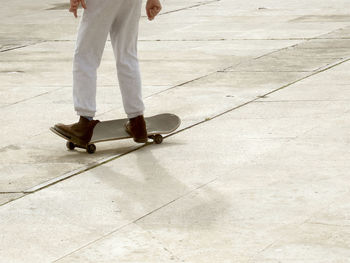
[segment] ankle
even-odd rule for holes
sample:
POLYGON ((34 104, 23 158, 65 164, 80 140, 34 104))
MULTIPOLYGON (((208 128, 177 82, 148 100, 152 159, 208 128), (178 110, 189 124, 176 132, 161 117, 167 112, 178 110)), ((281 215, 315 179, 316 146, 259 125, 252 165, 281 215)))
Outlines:
POLYGON ((85 116, 79 116, 86 119, 89 121, 92 121, 93 119, 93 117, 85 116))

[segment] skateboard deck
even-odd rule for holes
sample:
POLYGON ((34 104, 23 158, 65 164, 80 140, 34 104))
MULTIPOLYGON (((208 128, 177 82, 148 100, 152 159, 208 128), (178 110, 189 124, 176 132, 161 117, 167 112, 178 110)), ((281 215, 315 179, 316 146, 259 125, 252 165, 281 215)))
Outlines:
MULTIPOLYGON (((94 153, 96 149, 95 143, 132 138, 125 130, 125 123, 129 120, 126 118, 124 119, 120 119, 104 121, 99 122, 94 128, 92 137, 90 141, 87 145, 79 145, 72 141, 66 136, 61 133, 53 127, 50 128, 50 130, 67 141, 66 145, 68 149, 72 150, 76 147, 85 149, 89 153, 94 153)), ((179 126, 181 122, 180 118, 176 115, 168 113, 165 113, 145 118, 147 130, 148 138, 152 139, 156 144, 162 143, 163 139, 162 134, 168 134, 176 130, 179 126)))

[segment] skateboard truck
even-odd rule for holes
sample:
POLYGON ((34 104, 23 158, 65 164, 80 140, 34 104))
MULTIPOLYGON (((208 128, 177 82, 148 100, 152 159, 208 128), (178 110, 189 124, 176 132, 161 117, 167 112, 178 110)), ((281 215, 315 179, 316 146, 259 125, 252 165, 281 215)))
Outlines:
POLYGON ((161 144, 163 141, 163 136, 160 134, 154 134, 156 135, 151 135, 147 137, 151 139, 157 144, 161 144))

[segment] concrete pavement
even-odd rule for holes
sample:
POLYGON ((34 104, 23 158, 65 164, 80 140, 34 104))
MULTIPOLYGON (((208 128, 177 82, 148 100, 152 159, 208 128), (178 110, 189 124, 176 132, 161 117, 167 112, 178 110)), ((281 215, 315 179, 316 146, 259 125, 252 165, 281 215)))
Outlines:
MULTIPOLYGON (((90 156, 83 151, 67 152, 63 141, 48 131, 48 127, 57 122, 75 121, 71 98, 71 62, 77 23, 66 10, 67 4, 62 0, 50 1, 42 0, 29 3, 13 0, 1 8, 2 22, 0 26, 0 108, 3 124, 0 134, 0 226, 0 262, 349 262, 350 254, 349 203, 350 87, 350 18, 348 1, 260 1, 256 3, 235 0, 179 1, 165 1, 163 13, 152 23, 141 17, 139 50, 147 115, 169 112, 179 115, 183 122, 178 132, 166 138, 162 145, 139 146, 128 140, 98 144, 96 154, 90 156)), ((124 117, 117 84, 112 50, 107 42, 98 80, 98 118, 102 120, 124 117)))

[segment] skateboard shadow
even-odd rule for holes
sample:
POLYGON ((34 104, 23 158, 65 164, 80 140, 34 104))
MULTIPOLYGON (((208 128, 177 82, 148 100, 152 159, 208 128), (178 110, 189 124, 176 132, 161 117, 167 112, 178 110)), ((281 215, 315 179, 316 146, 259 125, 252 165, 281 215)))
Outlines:
MULTIPOLYGON (((163 167, 161 159, 155 157, 152 152, 159 146, 146 147, 125 156, 112 163, 101 166, 91 171, 100 181, 115 189, 116 193, 114 203, 116 203, 123 217, 132 222, 138 221, 145 215, 152 220, 152 213, 160 208, 164 211, 169 211, 169 213, 160 212, 163 217, 168 217, 177 222, 174 227, 186 225, 196 227, 194 226, 199 219, 188 215, 207 215, 204 217, 207 226, 216 221, 216 216, 221 216, 227 206, 227 204, 221 195, 208 185, 200 189, 195 190, 202 182, 194 183, 194 179, 186 180, 184 176, 175 176, 172 168, 163 167), (175 204, 181 200, 189 200, 193 195, 196 196, 195 202, 187 202, 178 206, 174 207, 175 204), (199 199, 197 195, 199 190, 202 193, 199 199), (215 213, 209 213, 213 210, 220 211, 215 213)), ((160 221, 158 227, 163 227, 160 221)), ((155 220, 156 227, 158 220, 155 220)), ((190 178, 190 172, 187 177, 190 178)))

